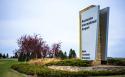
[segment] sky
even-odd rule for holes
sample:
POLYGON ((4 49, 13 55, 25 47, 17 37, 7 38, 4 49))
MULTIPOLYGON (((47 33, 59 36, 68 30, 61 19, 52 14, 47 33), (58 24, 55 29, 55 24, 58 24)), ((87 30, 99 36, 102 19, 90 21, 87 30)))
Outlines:
POLYGON ((18 49, 17 40, 17 39, 23 35, 28 34, 28 35, 39 34, 50 46, 54 43, 62 42, 61 50, 69 52, 70 48, 75 49, 78 56, 79 54, 79 11, 90 5, 100 5, 100 8, 110 7, 109 25, 108 40, 108 57, 125 57, 125 35, 124 37, 125 30, 124 25, 125 27, 125 22, 124 24, 125 18, 125 0, 0 0, 0 53, 9 53, 9 55, 13 55, 13 50, 18 49))

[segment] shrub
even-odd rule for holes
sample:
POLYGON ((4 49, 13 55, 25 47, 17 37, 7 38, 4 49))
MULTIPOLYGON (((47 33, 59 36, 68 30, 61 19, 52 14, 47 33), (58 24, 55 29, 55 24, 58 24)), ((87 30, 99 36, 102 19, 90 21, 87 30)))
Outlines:
POLYGON ((62 60, 58 58, 46 58, 42 59, 33 59, 28 62, 30 64, 35 64, 44 65, 52 62, 54 62, 52 63, 57 62, 62 60))
POLYGON ((78 59, 64 59, 66 60, 62 60, 57 62, 51 62, 45 65, 49 65, 47 66, 52 65, 66 66, 91 66, 91 61, 87 61, 78 59))
POLYGON ((118 74, 116 75, 125 74, 125 69, 124 69, 117 71, 107 71, 109 70, 103 71, 82 71, 74 72, 66 71, 56 70, 50 69, 45 66, 34 65, 30 64, 16 64, 11 67, 12 68, 18 71, 19 72, 24 73, 30 75, 36 74, 40 77, 77 77, 92 76, 107 75, 115 75, 118 74))
MULTIPOLYGON (((26 64, 14 64, 16 65, 12 65, 11 68, 13 68, 13 69, 18 71, 22 73, 28 74, 29 75, 33 75, 34 73, 34 65, 26 64)), ((37 68, 36 66, 35 68, 37 68)))
POLYGON ((112 65, 116 65, 125 66, 125 59, 117 58, 110 58, 112 59, 108 59, 107 63, 108 61, 108 64, 112 65))

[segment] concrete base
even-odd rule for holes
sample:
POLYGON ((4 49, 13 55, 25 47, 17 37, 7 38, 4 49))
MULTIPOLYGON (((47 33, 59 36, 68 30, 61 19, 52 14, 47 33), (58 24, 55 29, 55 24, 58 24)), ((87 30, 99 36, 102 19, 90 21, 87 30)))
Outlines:
POLYGON ((94 66, 107 64, 107 61, 99 60, 94 60, 96 61, 92 61, 92 65, 94 66))
POLYGON ((94 60, 96 61, 92 61, 92 65, 94 66, 101 65, 101 61, 99 60, 94 60))

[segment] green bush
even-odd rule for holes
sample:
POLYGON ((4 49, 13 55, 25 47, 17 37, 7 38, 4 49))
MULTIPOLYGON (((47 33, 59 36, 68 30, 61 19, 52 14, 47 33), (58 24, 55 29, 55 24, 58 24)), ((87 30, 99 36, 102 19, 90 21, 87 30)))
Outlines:
POLYGON ((108 64, 113 65, 125 66, 125 59, 117 58, 110 58, 112 59, 108 59, 107 63, 108 61, 108 64))
POLYGON ((125 74, 125 70, 113 71, 84 71, 74 72, 66 71, 56 70, 50 69, 45 66, 34 65, 28 64, 16 64, 11 67, 11 68, 18 71, 19 72, 30 75, 32 75, 36 74, 40 77, 80 77, 89 76, 93 76, 106 75, 106 76, 109 75, 116 75, 117 74, 118 75, 125 74))
POLYGON ((46 65, 50 66, 48 65, 53 65, 66 66, 85 66, 83 67, 91 66, 91 61, 87 61, 78 59, 67 59, 57 62, 53 62, 46 64, 46 65))
MULTIPOLYGON (((34 65, 26 64, 17 64, 13 65, 10 67, 22 73, 29 74, 29 75, 33 75, 34 73, 34 65)), ((37 68, 36 66, 35 68, 37 68)))

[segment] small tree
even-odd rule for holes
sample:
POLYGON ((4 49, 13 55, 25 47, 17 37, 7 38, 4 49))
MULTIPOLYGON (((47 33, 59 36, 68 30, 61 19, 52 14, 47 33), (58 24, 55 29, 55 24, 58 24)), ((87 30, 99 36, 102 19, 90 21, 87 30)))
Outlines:
POLYGON ((1 56, 4 58, 6 58, 6 55, 4 54, 1 56))
POLYGON ((67 58, 67 54, 65 50, 64 54, 64 58, 67 58))
POLYGON ((64 55, 62 51, 60 50, 57 57, 60 58, 64 58, 64 55))
POLYGON ((71 49, 70 48, 69 54, 69 58, 76 58, 76 55, 75 50, 71 49))
POLYGON ((20 56, 19 57, 25 56, 25 61, 26 61, 32 58, 40 58, 46 55, 43 53, 47 52, 45 51, 45 47, 46 45, 44 40, 43 42, 43 40, 40 36, 36 35, 33 36, 29 35, 23 35, 25 36, 21 36, 21 38, 19 38, 17 43, 18 43, 19 50, 20 52, 20 56))
POLYGON ((63 53, 62 50, 60 50, 58 54, 58 58, 65 59, 67 58, 66 53, 67 52, 63 53))
POLYGON ((47 53, 48 54, 50 49, 48 45, 46 44, 43 49, 42 54, 43 59, 44 58, 47 57, 47 53))
POLYGON ((2 58, 2 53, 0 53, 0 58, 2 58))
POLYGON ((18 61, 28 61, 26 60, 26 56, 27 55, 23 54, 23 52, 20 52, 20 55, 18 57, 18 61))
POLYGON ((7 58, 9 58, 9 54, 7 52, 6 57, 7 58))
POLYGON ((14 53, 14 58, 18 58, 21 52, 17 51, 14 53))
POLYGON ((52 48, 51 52, 53 55, 53 57, 58 57, 60 49, 61 49, 61 43, 56 43, 52 45, 52 48))

